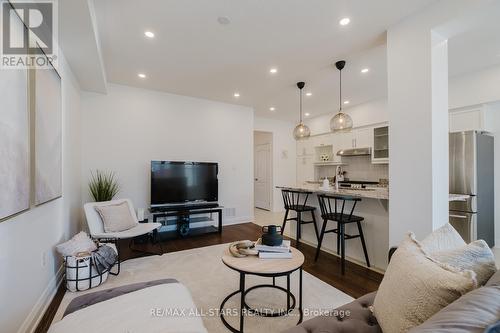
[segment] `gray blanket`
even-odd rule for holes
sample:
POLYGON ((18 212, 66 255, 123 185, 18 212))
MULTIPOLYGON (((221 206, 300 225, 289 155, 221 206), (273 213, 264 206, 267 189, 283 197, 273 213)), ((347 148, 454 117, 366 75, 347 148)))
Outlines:
POLYGON ((98 272, 100 274, 108 270, 110 270, 117 261, 117 255, 114 249, 106 245, 101 245, 96 251, 92 252, 92 258, 98 272))

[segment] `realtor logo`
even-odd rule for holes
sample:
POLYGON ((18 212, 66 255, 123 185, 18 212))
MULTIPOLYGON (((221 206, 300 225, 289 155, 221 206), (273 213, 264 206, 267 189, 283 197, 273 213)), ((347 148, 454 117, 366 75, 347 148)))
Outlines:
POLYGON ((12 1, 0 0, 2 3, 2 16, 1 68, 18 68, 47 67, 57 59, 54 36, 55 37, 57 13, 55 11, 56 4, 52 1, 12 1))

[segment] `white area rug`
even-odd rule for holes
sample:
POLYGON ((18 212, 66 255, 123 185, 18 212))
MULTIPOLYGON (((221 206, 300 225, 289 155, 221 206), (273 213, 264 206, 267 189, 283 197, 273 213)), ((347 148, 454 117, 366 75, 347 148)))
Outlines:
MULTIPOLYGON (((75 293, 67 292, 64 297, 53 322, 60 320, 65 309, 72 299, 85 293, 92 292, 132 283, 167 278, 174 278, 189 288, 199 313, 207 314, 211 312, 216 312, 213 316, 203 316, 203 322, 209 332, 229 332, 217 314, 222 300, 229 294, 239 288, 239 274, 225 266, 220 258, 227 244, 213 246, 165 254, 161 256, 154 256, 129 260, 122 263, 120 275, 108 278, 107 282, 97 288, 84 292, 75 293)), ((317 316, 319 311, 327 311, 352 301, 353 298, 318 279, 310 274, 303 271, 303 298, 304 320, 317 316)), ((298 311, 294 310, 289 317, 265 318, 257 316, 245 318, 245 332, 280 332, 288 328, 295 326, 298 319, 298 311)), ((251 307, 280 309, 286 307, 286 298, 284 292, 267 288, 253 290, 247 294, 247 302, 251 307)), ((272 278, 246 276, 246 288, 258 284, 272 284, 272 278)), ((298 272, 294 272, 291 278, 291 290, 298 298, 298 272)), ((233 309, 239 309, 239 294, 229 300, 226 304, 226 308, 233 309)), ((239 316, 228 316, 228 321, 235 327, 239 327, 239 316)), ((286 287, 286 277, 277 278, 277 284, 286 287)))

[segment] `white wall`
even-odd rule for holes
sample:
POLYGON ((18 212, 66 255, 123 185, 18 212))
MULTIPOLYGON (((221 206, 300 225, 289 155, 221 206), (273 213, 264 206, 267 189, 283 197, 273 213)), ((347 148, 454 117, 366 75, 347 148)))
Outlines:
POLYGON ((455 108, 498 101, 500 100, 500 66, 496 66, 490 68, 456 77, 450 78, 449 89, 449 104, 450 108, 455 108))
POLYGON ((201 99, 117 85, 108 85, 108 95, 89 93, 82 94, 82 188, 84 201, 88 200, 87 184, 91 170, 99 169, 115 171, 121 186, 121 190, 117 197, 130 198, 136 207, 150 207, 150 160, 208 161, 219 162, 219 202, 226 208, 235 208, 235 216, 224 217, 224 223, 247 222, 253 220, 253 110, 249 108, 201 99))
POLYGON ((65 61, 63 53, 59 52, 59 72, 62 78, 63 142, 63 197, 40 206, 0 223, 0 310, 1 332, 24 332, 31 331, 54 295, 60 278, 61 258, 54 252, 54 246, 68 239, 79 230, 81 202, 80 175, 81 156, 80 141, 80 90, 70 69, 65 61), (46 264, 41 263, 44 256, 46 264))
MULTIPOLYGON (((384 98, 342 109, 352 117, 353 121, 354 127, 359 127, 387 122, 389 118, 387 102, 387 98, 384 98)), ((325 134, 330 132, 330 120, 334 114, 323 115, 305 120, 306 125, 310 127, 311 135, 325 134)))
POLYGON ((254 130, 259 131, 264 131, 273 133, 273 192, 273 211, 278 212, 283 210, 283 200, 281 196, 281 191, 275 186, 296 184, 296 142, 293 137, 293 131, 295 124, 291 122, 256 117, 254 120, 254 130))

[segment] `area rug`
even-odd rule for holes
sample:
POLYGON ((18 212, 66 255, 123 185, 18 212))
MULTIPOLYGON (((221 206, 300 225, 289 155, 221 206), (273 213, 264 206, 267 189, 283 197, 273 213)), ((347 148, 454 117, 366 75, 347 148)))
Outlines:
MULTIPOLYGON (((239 274, 225 266, 221 260, 221 256, 228 244, 218 245, 165 254, 161 256, 152 256, 128 260, 121 264, 121 273, 117 276, 111 276, 103 285, 88 291, 75 293, 67 292, 64 297, 53 321, 60 320, 65 309, 72 299, 85 293, 101 290, 132 283, 167 278, 174 278, 185 285, 190 291, 197 308, 197 313, 202 316, 204 324, 209 332, 230 332, 223 324, 219 316, 218 310, 223 299, 229 294, 239 288, 239 274)), ((304 320, 326 312, 353 300, 353 298, 304 271, 303 276, 303 298, 304 320)), ((252 316, 245 318, 245 332, 280 332, 296 325, 298 318, 298 311, 294 310, 289 316, 275 318, 252 316)), ((282 291, 266 288, 252 290, 248 293, 246 299, 249 306, 264 309, 281 309, 286 306, 286 296, 282 291)), ((272 283, 272 278, 247 276, 246 281, 247 288, 257 284, 267 284, 272 283)), ((240 298, 237 294, 226 303, 226 310, 231 313, 236 312, 239 307, 240 298)), ((298 296, 298 272, 294 272, 291 278, 291 291, 298 296)), ((230 315, 227 319, 234 327, 238 327, 239 319, 238 315, 230 315)), ((286 287, 286 277, 276 278, 276 285, 286 287)))

